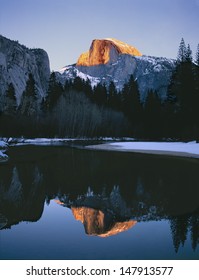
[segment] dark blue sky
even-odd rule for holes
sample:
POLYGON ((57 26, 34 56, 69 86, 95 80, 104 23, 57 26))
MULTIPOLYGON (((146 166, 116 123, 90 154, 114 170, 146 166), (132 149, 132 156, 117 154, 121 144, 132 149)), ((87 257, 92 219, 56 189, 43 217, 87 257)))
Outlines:
POLYGON ((196 47, 199 42, 199 0, 102 0, 98 1, 88 0, 0 0, 0 34, 8 38, 17 40, 28 47, 37 47, 45 49, 49 55, 51 63, 51 69, 55 70, 59 69, 63 66, 76 62, 80 54, 88 50, 93 39, 110 37, 118 39, 123 41, 138 48, 143 54, 157 56, 162 56, 170 58, 175 58, 177 54, 179 44, 182 37, 184 37, 186 43, 190 44, 193 51, 193 56, 195 56, 196 47))

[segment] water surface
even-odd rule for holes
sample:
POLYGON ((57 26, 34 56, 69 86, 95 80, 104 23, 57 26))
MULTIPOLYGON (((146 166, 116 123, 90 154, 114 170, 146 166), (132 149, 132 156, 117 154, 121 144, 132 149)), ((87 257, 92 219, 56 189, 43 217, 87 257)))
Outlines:
POLYGON ((10 161, 0 165, 0 259, 199 259, 199 164, 198 160, 193 160, 181 158, 146 155, 137 155, 132 153, 100 152, 72 149, 65 146, 23 146, 9 148, 10 161))

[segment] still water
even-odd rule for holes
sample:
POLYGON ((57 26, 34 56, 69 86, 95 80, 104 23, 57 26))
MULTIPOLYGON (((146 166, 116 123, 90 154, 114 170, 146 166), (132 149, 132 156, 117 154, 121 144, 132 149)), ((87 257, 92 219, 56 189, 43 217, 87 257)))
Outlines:
POLYGON ((199 161, 180 158, 145 155, 138 155, 129 153, 99 152, 74 149, 64 146, 23 146, 9 148, 10 161, 0 165, 0 259, 159 259, 199 259, 199 161))

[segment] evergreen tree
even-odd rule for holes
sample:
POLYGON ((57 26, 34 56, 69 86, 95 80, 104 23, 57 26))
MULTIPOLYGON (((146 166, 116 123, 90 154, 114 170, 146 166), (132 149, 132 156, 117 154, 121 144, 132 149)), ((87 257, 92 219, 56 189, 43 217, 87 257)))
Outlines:
POLYGON ((176 129, 176 135, 181 138, 188 140, 194 137, 195 132, 197 129, 195 128, 197 119, 196 115, 196 111, 199 111, 195 107, 197 103, 196 85, 197 80, 196 76, 195 66, 192 62, 192 52, 189 44, 187 48, 185 46, 184 40, 182 39, 179 49, 178 59, 177 60, 178 62, 171 78, 170 84, 168 88, 168 98, 170 102, 173 102, 173 106, 175 117, 172 124, 176 129))
POLYGON ((135 81, 133 76, 131 75, 129 80, 124 86, 122 92, 122 96, 123 110, 124 112, 131 121, 133 120, 134 116, 134 114, 138 108, 141 104, 139 91, 137 81, 135 81))
POLYGON ((113 109, 118 111, 121 110, 120 94, 117 91, 117 90, 113 81, 111 81, 108 88, 108 106, 113 109))
POLYGON ((178 63, 185 62, 186 60, 187 49, 185 43, 184 39, 182 37, 180 44, 178 52, 177 61, 178 63))
POLYGON ((85 82, 84 80, 83 89, 82 90, 89 99, 92 100, 93 96, 93 91, 90 80, 88 78, 85 82))
POLYGON ((103 85, 99 83, 100 84, 96 84, 98 85, 94 87, 93 92, 93 96, 92 101, 98 105, 103 107, 107 106, 107 91, 105 85, 103 85))
POLYGON ((27 116, 31 116, 37 113, 38 109, 37 99, 37 95, 36 91, 35 82, 33 77, 32 74, 29 74, 29 77, 27 81, 26 88, 22 95, 21 100, 21 102, 19 108, 18 108, 21 115, 27 116))
POLYGON ((198 67, 199 65, 199 43, 197 46, 196 55, 195 62, 198 67))
POLYGON ((10 83, 6 92, 5 99, 4 114, 7 115, 14 115, 16 112, 17 106, 17 102, 15 94, 15 90, 13 85, 14 84, 10 83))
POLYGON ((130 134, 133 134, 133 136, 139 136, 141 135, 142 125, 143 109, 142 104, 140 99, 140 95, 137 82, 134 78, 132 74, 129 80, 124 86, 122 92, 122 110, 128 119, 131 125, 131 130, 130 134))
POLYGON ((188 44, 185 55, 185 61, 189 63, 192 63, 193 58, 192 57, 192 51, 189 44, 188 44))
POLYGON ((83 90, 84 84, 84 80, 83 80, 79 77, 78 76, 76 77, 75 78, 73 82, 73 89, 78 92, 82 92, 83 90))
POLYGON ((61 84, 58 82, 57 81, 55 72, 52 72, 50 76, 47 97, 44 103, 44 110, 51 111, 56 104, 59 98, 63 92, 63 88, 61 84))
POLYGON ((193 105, 194 122, 195 126, 194 129, 195 135, 195 139, 199 140, 199 65, 195 65, 194 63, 193 67, 194 75, 195 87, 195 91, 193 105))
POLYGON ((148 92, 144 107, 144 129, 145 137, 151 139, 156 139, 161 137, 164 133, 165 132, 161 130, 164 129, 163 127, 162 114, 162 108, 160 100, 156 92, 155 92, 151 90, 151 91, 148 92))

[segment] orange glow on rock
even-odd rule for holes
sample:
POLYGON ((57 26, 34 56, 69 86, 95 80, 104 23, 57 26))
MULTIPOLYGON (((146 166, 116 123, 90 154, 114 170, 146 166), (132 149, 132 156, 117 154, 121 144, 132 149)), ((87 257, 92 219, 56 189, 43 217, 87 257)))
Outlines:
POLYGON ((109 62, 116 60, 119 54, 128 54, 134 56, 140 56, 142 55, 136 48, 116 39, 108 38, 104 39, 97 39, 93 40, 89 51, 85 53, 81 54, 77 62, 77 66, 93 66, 102 64, 106 64, 109 62))
POLYGON ((86 207, 71 207, 72 212, 75 218, 75 219, 80 221, 84 224, 85 232, 89 235, 93 235, 101 237, 107 237, 118 234, 129 229, 134 226, 137 222, 132 220, 128 221, 120 222, 115 222, 109 221, 108 223, 104 213, 100 210, 86 207))

